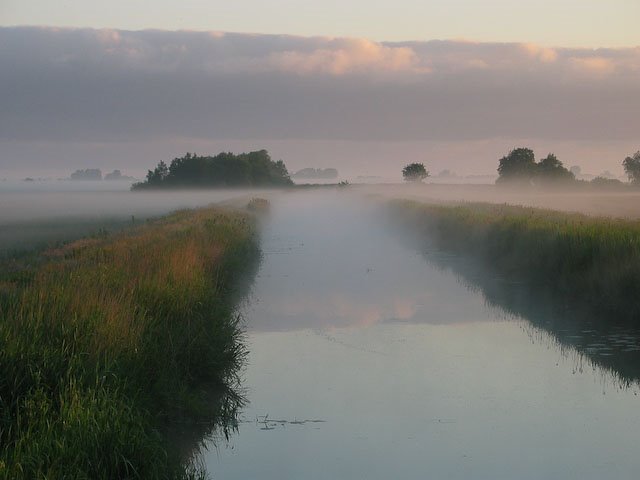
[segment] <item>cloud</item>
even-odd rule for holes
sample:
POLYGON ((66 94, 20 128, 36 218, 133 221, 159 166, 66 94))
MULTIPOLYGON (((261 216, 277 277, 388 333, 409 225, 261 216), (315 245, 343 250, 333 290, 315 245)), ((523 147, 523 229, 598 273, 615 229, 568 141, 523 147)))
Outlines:
POLYGON ((570 58, 571 64, 579 71, 586 74, 605 75, 614 73, 616 69, 616 64, 612 59, 599 56, 591 56, 587 57, 574 57, 570 58))
POLYGON ((305 74, 322 73, 334 75, 342 75, 355 72, 360 73, 371 72, 375 73, 396 72, 420 72, 419 60, 412 48, 386 46, 382 44, 362 39, 338 39, 327 41, 325 45, 310 52, 303 52, 291 50, 271 54, 268 59, 268 64, 276 70, 305 74))
POLYGON ((531 57, 537 60, 545 63, 554 62, 558 60, 558 53, 555 49, 551 48, 542 47, 534 44, 529 43, 521 44, 521 48, 531 57))
POLYGON ((121 35, 117 30, 108 29, 98 30, 96 32, 96 40, 107 48, 113 45, 117 45, 121 43, 122 39, 121 35))
POLYGON ((162 138, 393 141, 469 141, 493 138, 523 138, 577 141, 638 139, 640 104, 640 49, 582 49, 548 48, 530 44, 445 41, 380 43, 362 39, 158 30, 134 31, 14 27, 0 29, 0 141, 139 142, 162 138))

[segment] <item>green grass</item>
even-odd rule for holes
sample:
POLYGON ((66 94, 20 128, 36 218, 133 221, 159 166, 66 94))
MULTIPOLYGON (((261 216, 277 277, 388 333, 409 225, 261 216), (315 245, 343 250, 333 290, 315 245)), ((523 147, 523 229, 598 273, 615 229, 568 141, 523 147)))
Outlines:
POLYGON ((434 205, 408 201, 394 201, 392 207, 396 220, 401 220, 415 232, 426 235, 440 249, 451 252, 469 254, 482 260, 486 265, 507 277, 533 285, 543 285, 568 302, 581 302, 607 320, 640 324, 640 301, 637 296, 640 291, 640 221, 595 217, 526 207, 476 203, 453 206, 434 205))
POLYGON ((83 239, 47 252, 47 259, 22 276, 18 270, 0 281, 0 478, 22 479, 45 478, 186 478, 194 475, 170 438, 177 424, 211 422, 215 416, 232 414, 234 404, 241 401, 230 389, 236 379, 237 368, 245 353, 237 318, 233 311, 233 293, 241 272, 251 273, 259 256, 252 219, 245 214, 206 209, 180 212, 116 234, 83 239))

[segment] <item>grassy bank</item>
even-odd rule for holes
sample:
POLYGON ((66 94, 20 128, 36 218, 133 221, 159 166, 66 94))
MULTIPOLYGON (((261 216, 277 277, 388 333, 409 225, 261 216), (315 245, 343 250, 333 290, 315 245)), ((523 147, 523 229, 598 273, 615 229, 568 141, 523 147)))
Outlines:
POLYGON ((394 201, 391 206, 395 218, 442 250, 469 255, 482 260, 486 266, 510 279, 534 286, 544 286, 545 290, 569 303, 585 305, 605 321, 627 322, 640 325, 640 302, 637 298, 640 291, 640 221, 593 217, 525 207, 489 204, 465 204, 457 206, 432 205, 408 201, 394 201))
POLYGON ((0 478, 185 478, 189 472, 167 435, 176 421, 206 422, 229 406, 227 400, 212 402, 212 392, 224 392, 234 379, 236 368, 244 353, 232 307, 232 291, 239 272, 251 270, 259 256, 251 219, 243 214, 205 209, 178 213, 117 234, 81 240, 48 252, 49 259, 32 271, 10 272, 0 282, 0 478))

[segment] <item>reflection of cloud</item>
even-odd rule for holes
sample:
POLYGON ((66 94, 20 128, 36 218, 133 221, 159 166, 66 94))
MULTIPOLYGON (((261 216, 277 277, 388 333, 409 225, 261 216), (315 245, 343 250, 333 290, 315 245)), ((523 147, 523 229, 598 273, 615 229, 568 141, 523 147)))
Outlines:
POLYGON ((311 297, 298 294, 294 296, 278 295, 277 299, 270 296, 268 304, 255 304, 250 314, 253 319, 250 323, 252 330, 269 331, 295 330, 302 329, 324 329, 354 327, 368 327, 386 323, 426 323, 435 325, 468 323, 486 319, 484 315, 462 304, 457 304, 432 297, 430 293, 422 292, 411 297, 396 297, 391 291, 383 295, 360 296, 356 294, 328 293, 311 297))
POLYGON ((391 320, 398 319, 408 321, 413 319, 418 309, 415 301, 408 298, 393 298, 392 296, 379 303, 361 300, 356 296, 337 293, 329 293, 322 296, 316 296, 311 298, 298 295, 291 298, 283 297, 271 300, 268 306, 260 307, 261 311, 255 316, 261 320, 254 325, 261 329, 278 328, 276 329, 299 328, 363 327, 371 326, 391 320), (274 325, 265 325, 270 319, 274 319, 274 325))
POLYGON ((396 299, 394 302, 394 313, 393 318, 401 320, 408 320, 412 318, 416 315, 417 309, 416 303, 411 301, 407 299, 396 299))

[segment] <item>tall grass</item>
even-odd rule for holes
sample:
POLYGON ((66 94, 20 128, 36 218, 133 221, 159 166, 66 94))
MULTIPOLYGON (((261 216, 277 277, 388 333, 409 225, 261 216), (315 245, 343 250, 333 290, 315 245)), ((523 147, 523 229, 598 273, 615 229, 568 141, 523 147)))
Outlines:
POLYGON ((454 206, 431 205, 408 201, 396 201, 392 203, 395 220, 401 220, 413 230, 426 235, 439 248, 450 252, 471 254, 502 274, 513 279, 537 285, 543 285, 568 302, 579 302, 587 305, 607 321, 626 321, 640 326, 640 222, 621 219, 589 217, 582 215, 526 207, 477 203, 454 206))
POLYGON ((184 478, 190 473, 167 437, 171 424, 177 420, 199 421, 211 418, 211 391, 224 391, 230 385, 244 353, 237 319, 233 313, 231 295, 238 273, 249 270, 259 255, 251 221, 245 214, 206 209, 179 212, 137 228, 106 237, 81 240, 49 252, 49 260, 28 276, 28 281, 6 278, 0 288, 0 478, 184 478))

